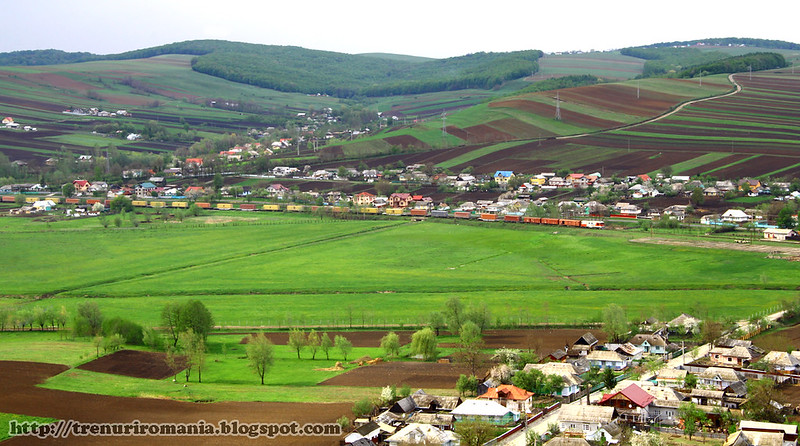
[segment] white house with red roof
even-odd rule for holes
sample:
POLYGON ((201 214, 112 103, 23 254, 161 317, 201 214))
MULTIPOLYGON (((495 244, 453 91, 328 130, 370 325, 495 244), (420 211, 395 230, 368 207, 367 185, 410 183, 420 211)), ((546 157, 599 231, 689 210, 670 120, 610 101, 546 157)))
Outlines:
POLYGON ((491 387, 484 393, 476 398, 481 399, 485 399, 497 402, 503 406, 517 413, 528 412, 532 409, 532 403, 533 393, 513 385, 502 385, 495 387, 491 387))

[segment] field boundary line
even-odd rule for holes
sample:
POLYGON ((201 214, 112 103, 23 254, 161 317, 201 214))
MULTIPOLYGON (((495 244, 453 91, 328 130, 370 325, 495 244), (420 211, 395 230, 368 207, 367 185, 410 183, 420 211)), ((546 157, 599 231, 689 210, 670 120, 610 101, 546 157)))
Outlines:
POLYGON ((291 245, 267 249, 253 252, 241 253, 225 258, 212 260, 207 262, 188 265, 182 265, 163 269, 156 271, 125 277, 117 278, 94 282, 83 286, 58 289, 43 295, 57 295, 72 291, 76 291, 101 285, 105 285, 153 277, 169 273, 186 270, 193 268, 215 265, 248 257, 274 253, 286 250, 339 240, 392 229, 411 224, 411 222, 398 223, 385 225, 350 233, 338 235, 319 239, 296 243, 291 245))

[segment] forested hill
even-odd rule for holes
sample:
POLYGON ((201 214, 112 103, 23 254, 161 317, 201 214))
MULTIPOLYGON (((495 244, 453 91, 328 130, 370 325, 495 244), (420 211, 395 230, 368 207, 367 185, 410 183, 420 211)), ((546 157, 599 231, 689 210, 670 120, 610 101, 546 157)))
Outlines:
POLYGON ((253 44, 213 40, 194 40, 110 55, 97 55, 89 53, 68 53, 56 50, 22 51, 0 54, 0 65, 36 65, 74 63, 97 60, 114 60, 144 58, 167 54, 186 54, 198 56, 192 61, 192 68, 196 71, 234 81, 282 91, 349 97, 358 95, 382 96, 475 88, 489 89, 506 81, 534 74, 538 69, 537 61, 542 55, 541 51, 533 50, 499 53, 476 53, 453 58, 424 60, 417 58, 397 56, 356 55, 307 49, 298 47, 253 44))
MULTIPOLYGON (((696 45, 700 43, 704 45, 717 46, 741 46, 775 49, 796 50, 800 50, 800 44, 786 41, 751 38, 739 38, 730 37, 726 38, 711 38, 688 41, 678 41, 657 43, 643 46, 627 48, 621 50, 623 53, 643 49, 671 47, 680 47, 696 45)), ((632 56, 636 58, 641 56, 632 56)))

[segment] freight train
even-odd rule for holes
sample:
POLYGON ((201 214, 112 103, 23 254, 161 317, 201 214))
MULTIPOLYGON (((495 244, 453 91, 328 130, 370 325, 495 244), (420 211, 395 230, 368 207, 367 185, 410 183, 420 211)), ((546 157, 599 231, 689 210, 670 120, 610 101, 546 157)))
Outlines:
MULTIPOLYGON (((289 204, 268 204, 217 202, 160 201, 132 200, 132 206, 142 208, 157 208, 187 209, 193 204, 202 209, 217 210, 261 211, 274 212, 316 212, 322 210, 326 212, 338 214, 348 213, 354 214, 400 216, 442 218, 469 220, 474 219, 486 222, 496 222, 561 226, 601 229, 605 226, 604 221, 595 218, 591 220, 553 218, 543 217, 532 217, 514 214, 478 213, 463 211, 431 210, 420 208, 411 209, 397 208, 355 207, 324 205, 326 206, 289 204)), ((85 203, 90 205, 101 201, 106 206, 110 206, 110 200, 92 199, 85 199, 85 203)), ((75 198, 65 198, 65 204, 80 204, 82 200, 75 198)), ((15 202, 15 196, 2 196, 2 202, 15 202)), ((46 198, 55 201, 60 199, 48 197, 46 198)))

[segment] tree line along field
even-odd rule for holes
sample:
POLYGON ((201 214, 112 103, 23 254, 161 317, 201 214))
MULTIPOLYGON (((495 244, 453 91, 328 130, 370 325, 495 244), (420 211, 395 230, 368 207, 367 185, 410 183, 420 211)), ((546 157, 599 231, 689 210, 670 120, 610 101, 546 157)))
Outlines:
POLYGON ((710 316, 744 318, 795 296, 797 263, 765 258, 764 253, 633 243, 627 240, 643 234, 560 229, 490 227, 440 222, 310 220, 274 217, 267 221, 256 220, 227 225, 166 224, 149 228, 56 227, 44 228, 36 221, 3 226, 0 280, 3 284, 1 306, 19 308, 47 305, 72 311, 89 297, 109 316, 120 315, 146 325, 157 325, 161 307, 167 302, 199 299, 209 307, 220 326, 364 325, 414 325, 422 323, 430 312, 439 310, 447 299, 456 295, 468 305, 486 304, 492 311, 492 322, 507 325, 553 322, 582 323, 599 321, 602 308, 613 302, 627 308, 629 317, 651 317, 654 307, 668 317, 694 307, 709 312, 710 316))

